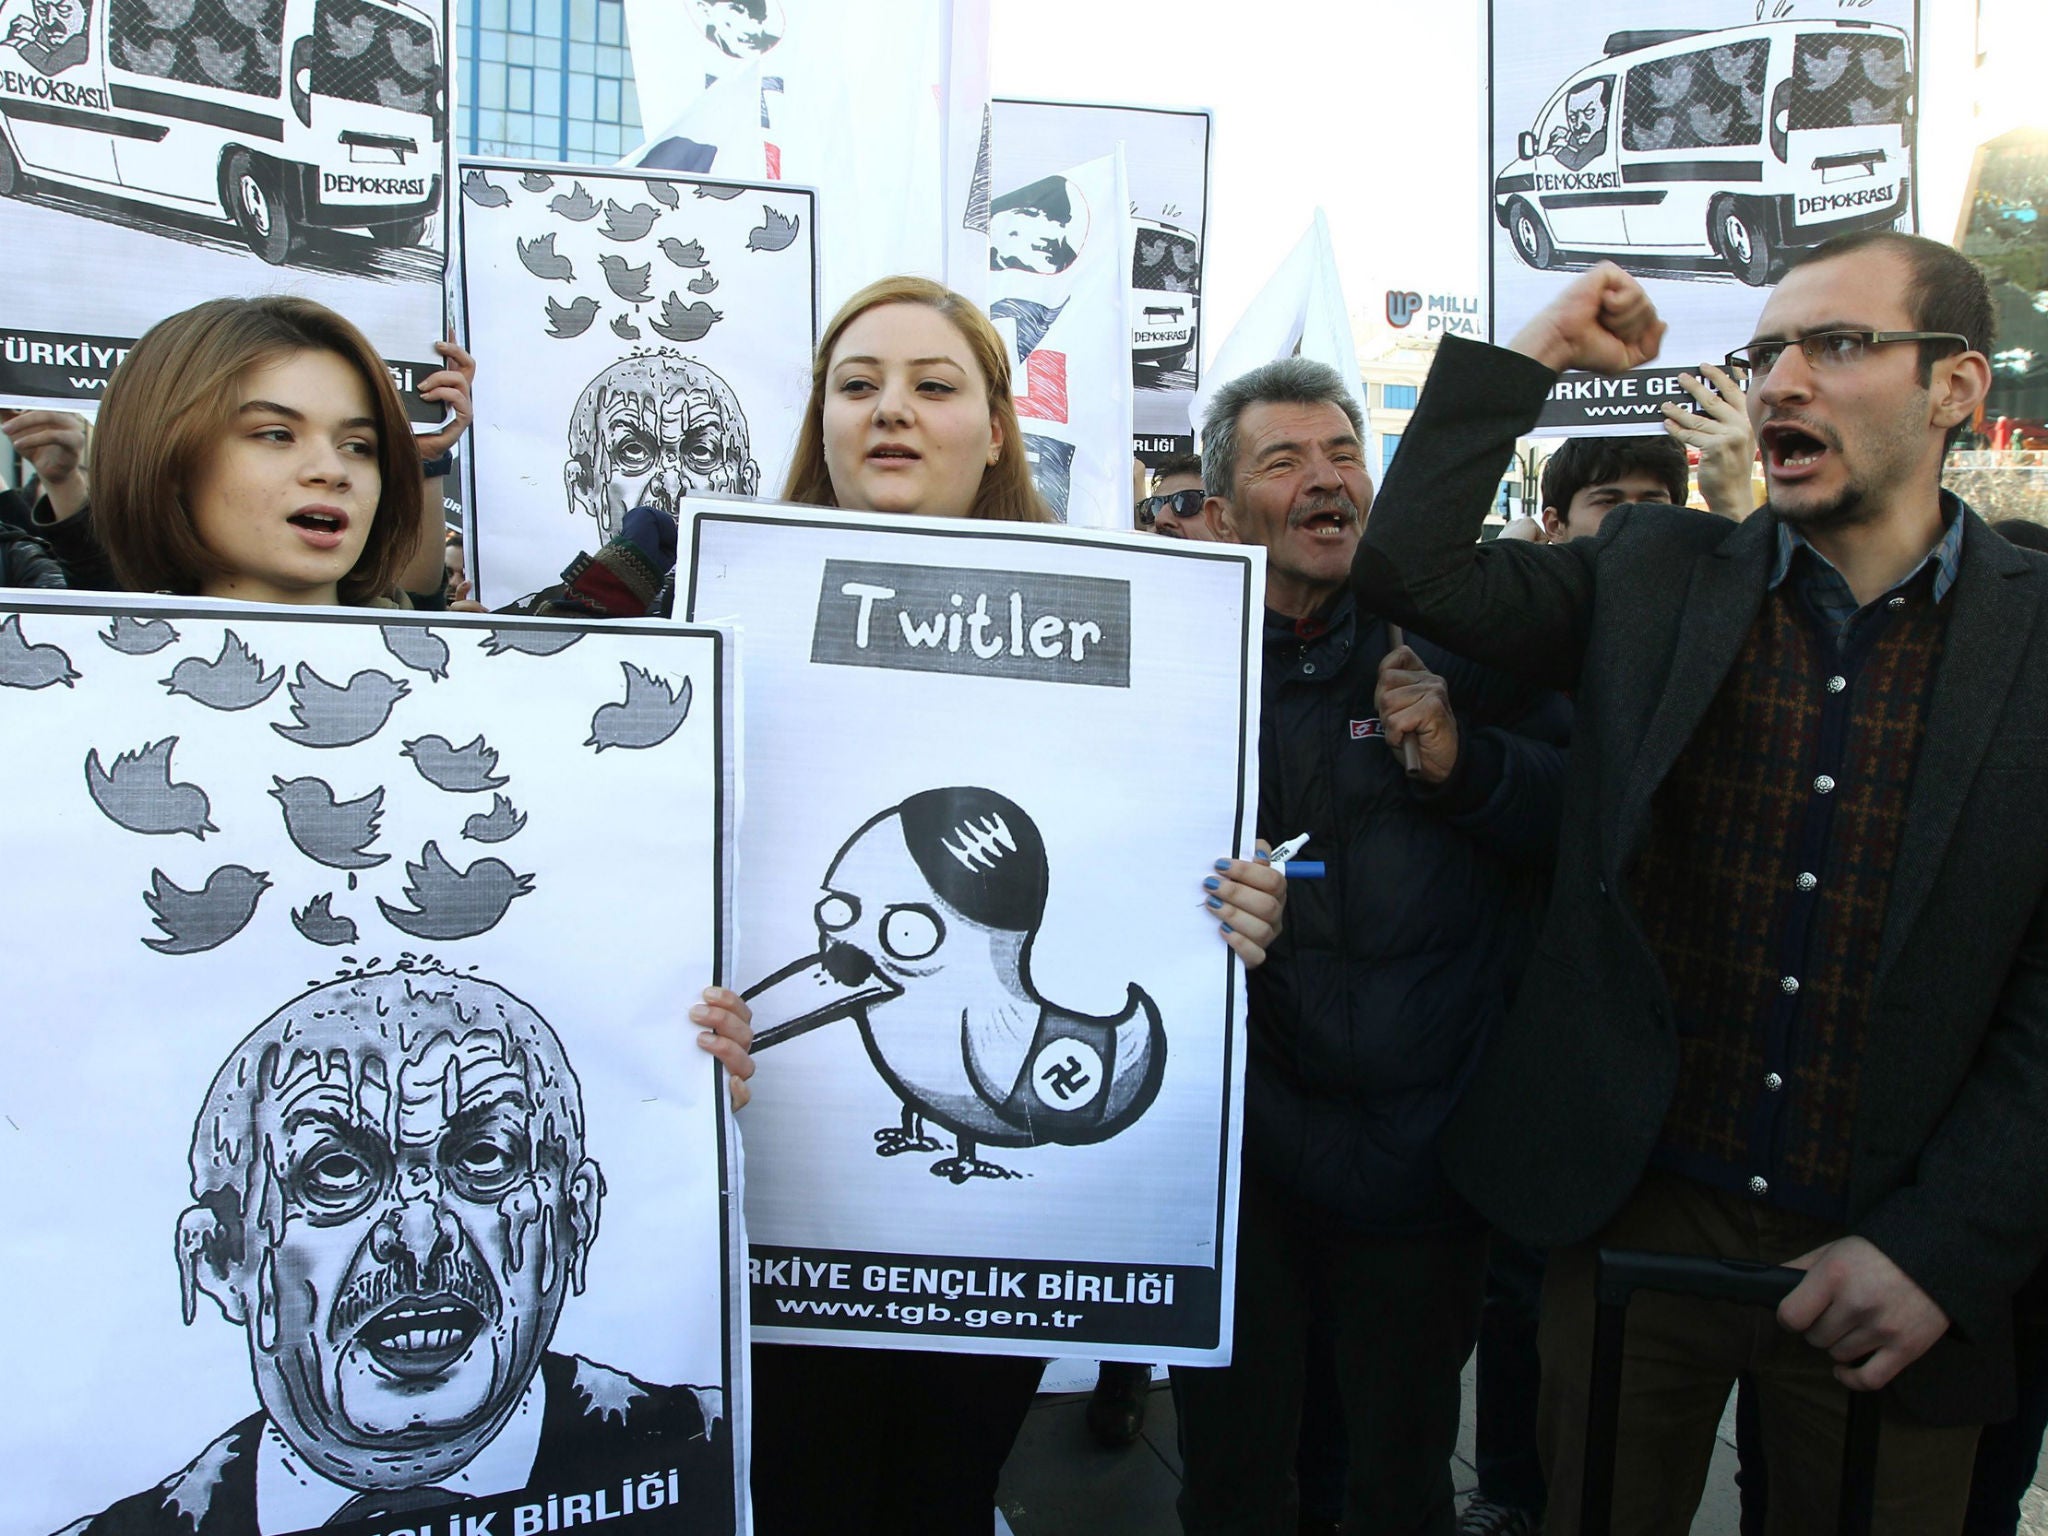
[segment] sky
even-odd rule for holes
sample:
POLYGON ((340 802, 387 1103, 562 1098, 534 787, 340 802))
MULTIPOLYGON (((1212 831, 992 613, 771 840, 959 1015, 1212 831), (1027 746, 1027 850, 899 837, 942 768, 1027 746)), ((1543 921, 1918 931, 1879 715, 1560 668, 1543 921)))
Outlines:
MULTIPOLYGON (((991 0, 991 81, 997 94, 1213 109, 1215 124, 1210 246, 1203 266, 1207 344, 1213 347, 1307 228, 1318 204, 1327 212, 1349 307, 1362 343, 1387 335, 1382 311, 1387 288, 1478 295, 1486 202, 1480 147, 1484 85, 1480 38, 1484 0, 1447 0, 1425 5, 1379 0, 1267 0, 1261 5, 1213 0, 991 0)), ((1985 68, 1973 68, 1978 45, 1977 0, 1926 0, 1921 152, 1923 232, 1953 239, 1973 145, 2031 116, 2048 127, 2040 60, 2048 57, 2048 5, 2042 0, 1982 0, 1985 68)), ((1722 26, 1753 19, 1756 0, 1694 0, 1692 25, 1722 26)), ((1838 14, 1841 0, 1772 0, 1796 13, 1838 14)))

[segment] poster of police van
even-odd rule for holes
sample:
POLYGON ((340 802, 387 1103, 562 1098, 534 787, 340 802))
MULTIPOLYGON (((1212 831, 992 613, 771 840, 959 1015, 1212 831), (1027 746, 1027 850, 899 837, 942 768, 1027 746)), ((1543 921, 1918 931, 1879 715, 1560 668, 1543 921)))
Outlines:
POLYGON ((529 1531, 622 1518, 634 1530, 726 1536, 745 1528, 746 1450, 736 1140, 722 1069, 699 1046, 687 1010, 722 973, 733 732, 730 636, 678 626, 261 607, 194 600, 20 593, 0 608, 0 788, 35 812, 9 835, 18 878, 0 887, 0 942, 13 1050, 0 1090, 0 1172, 17 1198, 0 1250, 11 1277, 0 1348, 26 1390, 0 1408, 13 1476, 0 1485, 0 1530, 82 1536, 529 1531))
POLYGON ((745 1112, 751 1321, 756 1340, 1220 1364, 1230 1348, 1244 1051, 1243 972, 1204 901, 1219 858, 1249 856, 1254 830, 1261 550, 1066 528, 685 502, 677 612, 742 632, 745 801, 735 859, 735 984, 751 1001, 762 1090, 745 1112), (1152 770, 1168 753, 1179 766, 1173 795, 1157 794, 1152 770))
POLYGON ((1916 0, 1871 0, 1852 9, 1813 0, 1649 0, 1590 0, 1564 11, 1536 0, 1488 0, 1486 272, 1494 337, 1508 339, 1572 277, 1599 260, 1613 260, 1643 281, 1670 328, 1658 363, 1617 379, 1561 379, 1537 430, 1554 433, 1656 431, 1663 401, 1685 398, 1674 378, 1747 342, 1768 289, 1799 254, 1838 234, 1873 228, 1917 229, 1916 122, 1921 43, 1916 0))
POLYGON ((1131 251, 1129 293, 1136 452, 1148 462, 1194 450, 1188 410, 1198 388, 1204 320, 1201 299, 1213 122, 1208 110, 999 98, 992 105, 989 259, 992 271, 1050 272, 1075 243, 1065 229, 1073 215, 1033 192, 1068 168, 1114 154, 1122 145, 1128 181, 1131 251))
POLYGON ((17 275, 0 304, 0 403, 94 405, 120 355, 157 320, 207 298, 283 290, 327 304, 357 323, 388 361, 418 420, 440 420, 442 408, 411 393, 438 366, 432 344, 444 335, 452 20, 445 0, 0 0, 0 197, 17 275))
MULTIPOLYGON (((653 537, 671 548, 673 522, 686 496, 775 496, 786 476, 809 389, 811 360, 819 328, 817 195, 789 184, 724 181, 639 169, 515 164, 464 158, 460 163, 461 305, 466 333, 490 365, 479 372, 468 464, 471 570, 480 602, 500 607, 560 581, 567 566, 626 532, 627 513, 649 507, 668 524, 653 537)), ((666 565, 666 549, 648 548, 651 565, 666 565)))

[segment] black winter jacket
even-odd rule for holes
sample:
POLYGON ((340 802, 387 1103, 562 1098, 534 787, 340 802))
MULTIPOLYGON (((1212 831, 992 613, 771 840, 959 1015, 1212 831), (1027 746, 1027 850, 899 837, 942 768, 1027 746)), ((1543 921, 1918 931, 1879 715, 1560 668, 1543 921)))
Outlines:
POLYGON ((1508 1006, 1533 934, 1556 840, 1570 711, 1566 702, 1412 637, 1409 644, 1447 682, 1459 723, 1460 757, 1451 779, 1435 789, 1413 786, 1380 734, 1374 698, 1379 665, 1390 648, 1384 622, 1357 612, 1347 592, 1316 633, 1269 612, 1265 630, 1259 831, 1271 844, 1311 832, 1301 858, 1326 862, 1324 880, 1290 880, 1285 926, 1265 965, 1251 974, 1245 1150, 1248 1165, 1352 1227, 1393 1234, 1439 1229, 1475 1220, 1442 1179, 1434 1146, 1482 1047, 1508 1006))
POLYGON ((44 544, 8 523, 0 522, 0 586, 22 588, 64 588, 68 584, 62 567, 44 544))

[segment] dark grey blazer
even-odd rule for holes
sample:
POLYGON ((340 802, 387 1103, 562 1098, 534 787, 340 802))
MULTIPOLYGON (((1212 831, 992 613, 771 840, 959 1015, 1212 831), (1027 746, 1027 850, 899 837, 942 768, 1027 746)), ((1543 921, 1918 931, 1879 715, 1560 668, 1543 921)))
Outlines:
MULTIPOLYGON (((1443 1138, 1450 1179, 1493 1222, 1531 1243, 1583 1241, 1614 1215, 1641 1179, 1673 1095, 1679 1053, 1665 981, 1626 897, 1625 873, 1643 850, 1653 795, 1704 715, 1759 611, 1775 554, 1777 521, 1767 507, 1737 526, 1712 515, 1654 504, 1614 510, 1597 537, 1557 546, 1475 541, 1518 433, 1528 430, 1554 376, 1529 358, 1448 338, 1366 529, 1352 577, 1361 602, 1465 655, 1575 693, 1576 718, 1553 900, 1521 994, 1443 1138)), ((2012 1411, 2010 1299, 2048 1243, 2048 576, 2048 558, 2012 547, 1968 511, 1961 561, 1886 912, 1852 1138, 1850 1225, 1906 1270, 1950 1315, 1951 1334, 1895 1383, 1900 1405, 1928 1422, 1981 1422, 2012 1411)))

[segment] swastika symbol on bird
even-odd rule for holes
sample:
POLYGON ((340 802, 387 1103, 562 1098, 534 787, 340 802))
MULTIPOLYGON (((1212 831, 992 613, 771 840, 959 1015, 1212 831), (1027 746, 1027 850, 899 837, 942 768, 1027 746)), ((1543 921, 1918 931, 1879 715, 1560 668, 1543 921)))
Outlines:
POLYGON ((1033 1064, 1032 1077, 1039 1099, 1050 1108, 1069 1110, 1081 1108, 1093 1101, 1099 1093, 1105 1077, 1101 1056, 1085 1042, 1071 1037, 1061 1037, 1047 1042, 1040 1050, 1033 1064))

